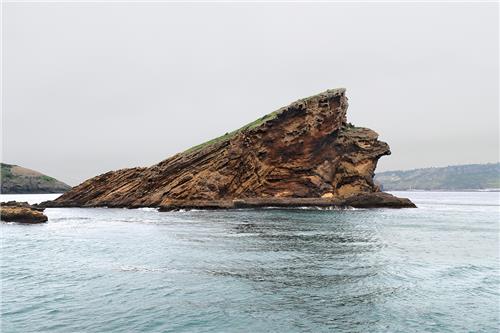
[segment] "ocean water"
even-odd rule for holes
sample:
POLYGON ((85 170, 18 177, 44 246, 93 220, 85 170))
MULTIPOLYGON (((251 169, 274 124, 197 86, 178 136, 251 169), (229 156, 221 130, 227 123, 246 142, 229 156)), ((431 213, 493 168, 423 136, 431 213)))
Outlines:
MULTIPOLYGON (((276 209, 221 211, 158 212, 153 209, 47 209, 48 223, 40 225, 1 224, 1 332, 384 332, 498 332, 500 309, 500 263, 499 259, 500 193, 401 192, 396 194, 409 197, 418 205, 419 209, 327 210, 301 209, 276 209)), ((55 196, 3 196, 2 201, 13 199, 35 202, 49 199, 55 196)))

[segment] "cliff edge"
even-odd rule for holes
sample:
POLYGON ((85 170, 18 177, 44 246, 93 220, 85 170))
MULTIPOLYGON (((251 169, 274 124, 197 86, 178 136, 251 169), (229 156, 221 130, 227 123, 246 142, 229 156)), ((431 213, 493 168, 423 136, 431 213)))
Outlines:
POLYGON ((235 131, 182 152, 148 168, 132 168, 109 172, 87 180, 45 206, 74 206, 90 207, 97 206, 120 207, 159 207, 165 210, 181 208, 223 208, 277 206, 343 206, 366 207, 415 207, 411 201, 380 192, 373 181, 374 171, 379 157, 390 154, 389 146, 384 142, 378 141, 378 134, 369 129, 357 127, 347 123, 346 114, 348 104, 344 89, 333 89, 295 102, 263 117, 235 131))

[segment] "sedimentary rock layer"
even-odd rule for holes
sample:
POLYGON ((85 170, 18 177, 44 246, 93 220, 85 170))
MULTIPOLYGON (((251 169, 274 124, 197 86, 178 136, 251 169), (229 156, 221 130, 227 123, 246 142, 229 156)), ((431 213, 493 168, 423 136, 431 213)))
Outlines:
MULTIPOLYGON (((334 89, 297 101, 237 130, 176 155, 148 168, 132 168, 108 172, 88 180, 46 205, 51 206, 157 207, 165 209, 179 207, 234 208, 253 202, 252 206, 285 205, 308 201, 305 205, 348 205, 349 200, 363 194, 365 202, 371 202, 370 206, 409 207, 414 205, 408 200, 403 200, 380 192, 373 182, 374 171, 379 157, 390 154, 389 145, 378 140, 378 135, 373 130, 353 126, 347 123, 346 114, 348 104, 344 89, 334 89)), ((363 206, 361 201, 350 200, 355 204, 363 206)))

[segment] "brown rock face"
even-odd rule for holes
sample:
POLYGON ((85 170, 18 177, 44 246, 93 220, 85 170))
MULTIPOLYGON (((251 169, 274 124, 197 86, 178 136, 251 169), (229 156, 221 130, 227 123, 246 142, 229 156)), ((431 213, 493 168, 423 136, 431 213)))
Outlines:
POLYGON ((42 223, 48 220, 47 216, 43 214, 43 208, 38 207, 29 205, 27 202, 20 202, 11 201, 0 204, 0 217, 1 221, 8 222, 31 223, 42 223))
MULTIPOLYGON (((347 100, 344 89, 334 89, 297 101, 266 116, 236 131, 176 155, 148 168, 132 168, 109 172, 86 181, 46 205, 56 206, 163 207, 184 207, 231 208, 246 200, 268 205, 278 201, 286 203, 306 198, 314 205, 314 201, 341 204, 348 198, 361 193, 370 194, 380 192, 372 181, 377 162, 381 156, 390 154, 389 145, 377 140, 378 134, 369 129, 355 127, 346 123, 347 100)), ((391 197, 403 207, 412 205, 401 203, 398 198, 391 197)))

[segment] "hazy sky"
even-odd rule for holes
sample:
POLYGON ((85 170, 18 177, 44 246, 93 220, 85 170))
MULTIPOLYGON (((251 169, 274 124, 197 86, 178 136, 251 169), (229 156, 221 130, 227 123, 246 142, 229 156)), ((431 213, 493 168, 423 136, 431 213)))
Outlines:
POLYGON ((401 169, 467 163, 496 162, 499 158, 499 25, 498 3, 473 4, 321 3, 228 4, 132 3, 4 3, 2 20, 3 30, 3 86, 2 161, 35 169, 74 185, 92 176, 117 168, 150 165, 192 146, 236 128, 295 100, 335 87, 346 87, 349 100, 348 120, 355 124, 372 128, 391 146, 392 156, 381 158, 378 170, 401 169))

